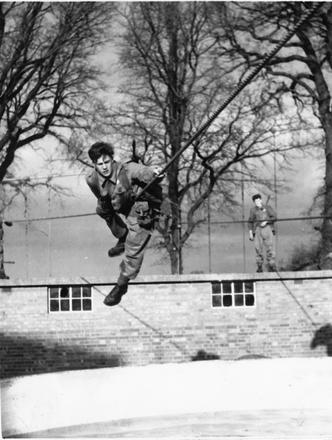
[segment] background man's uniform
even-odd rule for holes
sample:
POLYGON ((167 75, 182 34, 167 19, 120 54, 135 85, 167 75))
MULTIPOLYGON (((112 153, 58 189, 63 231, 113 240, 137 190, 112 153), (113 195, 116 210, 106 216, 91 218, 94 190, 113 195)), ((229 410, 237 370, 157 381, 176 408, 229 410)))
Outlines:
POLYGON ((262 205, 262 209, 255 206, 251 208, 248 221, 249 231, 252 231, 254 237, 254 241, 256 256, 257 271, 262 271, 264 262, 264 250, 265 248, 268 266, 271 271, 276 269, 275 257, 274 234, 273 224, 276 218, 276 215, 273 209, 268 205, 262 205))
POLYGON ((144 255, 144 251, 151 237, 154 228, 155 212, 159 211, 162 195, 162 189, 159 183, 154 183, 142 197, 144 201, 133 201, 132 197, 138 189, 143 187, 153 179, 156 175, 152 168, 134 162, 130 162, 122 164, 113 161, 111 175, 105 178, 95 170, 86 178, 87 183, 92 191, 98 199, 96 212, 104 219, 115 237, 120 238, 125 236, 125 248, 124 257, 120 265, 120 274, 117 283, 120 286, 128 283, 128 280, 134 279, 138 274, 142 264, 144 255), (120 217, 119 213, 123 214, 123 218, 120 217))

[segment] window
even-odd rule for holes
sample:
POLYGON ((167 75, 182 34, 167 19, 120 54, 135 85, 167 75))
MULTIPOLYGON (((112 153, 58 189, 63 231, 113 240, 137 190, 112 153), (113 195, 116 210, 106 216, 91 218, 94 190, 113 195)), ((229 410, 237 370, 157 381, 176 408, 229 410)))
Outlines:
POLYGON ((57 286, 48 288, 49 310, 50 313, 57 312, 66 312, 73 311, 71 312, 82 311, 92 311, 92 303, 91 286, 57 286))
POLYGON ((221 307, 225 308, 230 307, 251 307, 255 306, 255 283, 252 281, 247 281, 238 280, 234 281, 221 281, 223 282, 216 281, 212 282, 212 307, 221 307))

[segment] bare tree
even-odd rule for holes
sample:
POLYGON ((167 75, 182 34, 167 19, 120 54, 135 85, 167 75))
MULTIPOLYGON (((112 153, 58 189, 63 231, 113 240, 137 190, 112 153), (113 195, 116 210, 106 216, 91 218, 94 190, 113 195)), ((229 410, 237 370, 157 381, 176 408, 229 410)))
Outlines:
MULTIPOLYGON (((324 149, 326 161, 325 170, 325 186, 323 214, 325 218, 321 227, 321 247, 319 255, 320 268, 332 269, 332 112, 331 89, 329 85, 332 66, 332 3, 322 3, 319 10, 305 25, 301 27, 278 55, 271 60, 266 68, 266 74, 271 79, 270 83, 273 94, 280 101, 285 99, 290 107, 293 103, 299 118, 311 119, 311 126, 319 129, 321 138, 320 147, 324 149)), ((242 63, 252 66, 260 62, 268 50, 280 41, 287 31, 293 28, 298 21, 312 4, 311 2, 258 2, 256 3, 236 3, 221 7, 217 3, 212 7, 219 13, 214 15, 217 25, 227 40, 238 60, 242 59, 242 63)))
MULTIPOLYGON (((101 87, 98 68, 91 58, 107 38, 113 7, 113 3, 67 2, 50 3, 40 2, 15 2, 11 3, 0 3, 0 184, 15 164, 18 151, 27 146, 35 146, 36 142, 53 135, 60 143, 67 145, 72 132, 76 130, 89 130, 96 116, 101 114, 102 101, 98 98, 101 87)), ((3 232, 0 225, 0 266, 3 252, 3 232)), ((1 265, 0 277, 5 275, 1 265)))
MULTIPOLYGON (((203 2, 157 2, 129 4, 122 12, 124 30, 121 48, 121 61, 128 78, 121 90, 124 102, 111 115, 110 122, 125 144, 130 146, 130 138, 135 138, 146 163, 152 162, 162 164, 170 161, 181 147, 212 114, 233 89, 243 73, 242 64, 232 60, 232 50, 229 45, 221 55, 220 50, 223 36, 211 29, 211 6, 203 2)), ((180 157, 173 161, 167 172, 166 188, 168 205, 168 214, 161 223, 159 230, 162 236, 161 246, 165 248, 170 258, 172 273, 182 272, 181 250, 197 226, 204 222, 203 206, 209 195, 213 194, 220 199, 223 210, 229 212, 236 202, 236 178, 255 176, 265 157, 274 151, 283 154, 298 145, 299 134, 303 128, 296 116, 281 114, 277 103, 272 101, 265 83, 260 78, 242 94, 240 100, 230 105, 199 139, 180 157), (276 147, 272 130, 278 131, 285 139, 276 147)))

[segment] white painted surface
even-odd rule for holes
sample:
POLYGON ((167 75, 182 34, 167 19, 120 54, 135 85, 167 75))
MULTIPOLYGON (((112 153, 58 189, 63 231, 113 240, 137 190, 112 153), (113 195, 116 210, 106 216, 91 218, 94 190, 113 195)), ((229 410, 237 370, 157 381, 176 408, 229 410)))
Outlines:
POLYGON ((2 427, 2 435, 11 435, 91 423, 107 422, 125 419, 188 414, 197 414, 227 411, 294 410, 322 410, 325 414, 330 412, 332 421, 332 358, 267 359, 234 361, 208 361, 179 364, 150 365, 142 367, 125 367, 55 373, 23 377, 1 381, 2 427))

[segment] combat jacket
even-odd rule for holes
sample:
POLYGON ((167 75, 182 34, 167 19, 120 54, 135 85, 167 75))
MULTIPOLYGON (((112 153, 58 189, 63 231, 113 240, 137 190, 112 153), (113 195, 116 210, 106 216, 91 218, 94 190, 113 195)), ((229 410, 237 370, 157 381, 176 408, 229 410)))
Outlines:
POLYGON ((136 202, 135 197, 139 190, 152 180, 155 176, 154 170, 150 167, 134 162, 119 163, 113 160, 111 174, 107 177, 102 176, 94 169, 91 174, 86 177, 87 184, 95 195, 99 201, 111 202, 114 210, 127 216, 134 214, 133 209, 134 204, 144 203, 151 209, 159 209, 162 200, 162 189, 158 181, 151 185, 143 195, 140 202, 136 202))
POLYGON ((266 225, 270 225, 273 228, 274 221, 276 220, 276 215, 273 209, 268 205, 264 206, 263 204, 262 208, 258 208, 257 206, 251 208, 248 223, 249 230, 252 230, 254 234, 258 226, 259 227, 265 227, 261 225, 264 221, 268 221, 266 225))

